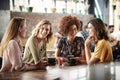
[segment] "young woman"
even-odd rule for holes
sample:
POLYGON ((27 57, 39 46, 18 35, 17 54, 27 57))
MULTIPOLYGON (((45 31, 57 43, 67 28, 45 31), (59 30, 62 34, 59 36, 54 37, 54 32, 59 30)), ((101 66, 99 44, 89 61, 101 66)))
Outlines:
POLYGON ((55 55, 56 59, 58 59, 62 58, 64 62, 65 61, 68 61, 68 57, 69 55, 73 55, 78 63, 82 63, 85 62, 85 58, 84 47, 84 41, 82 37, 77 37, 76 34, 80 27, 78 26, 80 26, 80 22, 79 19, 75 18, 75 16, 68 15, 61 18, 63 19, 60 20, 59 27, 59 32, 60 32, 66 36, 62 37, 58 40, 57 47, 56 52, 55 50, 55 55))
POLYGON ((25 27, 26 29, 26 23, 25 25, 26 20, 23 18, 19 17, 16 17, 12 18, 8 25, 4 35, 1 42, 1 50, 0 48, 2 59, 3 59, 2 63, 2 67, 0 71, 1 72, 6 72, 4 71, 8 72, 19 71, 29 70, 40 69, 44 69, 46 64, 46 63, 40 61, 35 65, 30 65, 29 63, 29 65, 25 63, 23 63, 22 58, 22 47, 20 43, 20 39, 25 37, 26 32, 25 27))
POLYGON ((108 35, 104 24, 102 20, 98 18, 94 19, 93 19, 88 22, 88 28, 89 36, 85 42, 85 52, 86 56, 87 64, 92 64, 97 63, 108 62, 112 61, 113 55, 112 57, 112 53, 111 44, 110 46, 108 35), (95 44, 94 54, 91 56, 90 48, 90 44, 93 40, 95 44))
POLYGON ((37 25, 33 31, 31 36, 29 38, 26 44, 24 54, 23 60, 27 63, 29 64, 33 63, 31 64, 37 64, 39 60, 44 60, 46 57, 46 42, 48 42, 52 36, 52 30, 51 23, 47 20, 41 20, 37 25))

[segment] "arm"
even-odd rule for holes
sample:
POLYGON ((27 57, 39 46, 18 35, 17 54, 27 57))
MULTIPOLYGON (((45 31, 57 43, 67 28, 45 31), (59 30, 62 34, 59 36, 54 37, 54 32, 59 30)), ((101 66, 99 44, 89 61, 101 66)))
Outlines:
POLYGON ((38 56, 39 52, 38 47, 37 48, 37 43, 34 38, 33 36, 31 39, 30 37, 30 39, 27 43, 26 45, 29 45, 29 49, 32 55, 33 59, 35 63, 36 64, 39 60, 39 54, 38 56))
POLYGON ((55 54, 55 55, 56 60, 59 56, 61 51, 60 49, 56 49, 55 54))
POLYGON ((30 66, 22 62, 22 58, 21 57, 22 53, 17 42, 13 40, 8 44, 8 48, 7 48, 9 53, 8 54, 10 62, 12 66, 11 71, 18 71, 27 70, 36 69, 36 66, 30 66))
POLYGON ((90 35, 85 42, 85 53, 87 64, 93 64, 99 62, 99 59, 92 56, 91 58, 90 44, 92 41, 93 39, 90 35))
POLYGON ((76 57, 76 61, 77 59, 78 63, 81 63, 86 64, 85 52, 84 41, 82 37, 77 38, 81 40, 76 40, 80 42, 76 42, 81 44, 78 44, 79 47, 80 45, 80 49, 77 49, 80 50, 81 53, 78 53, 81 55, 78 57, 76 57))
POLYGON ((90 47, 90 46, 85 44, 85 53, 87 64, 89 64, 91 56, 90 47))
POLYGON ((19 55, 23 53, 21 52, 19 47, 17 43, 14 41, 9 44, 9 49, 8 47, 9 51, 9 54, 8 52, 9 56, 9 59, 12 65, 11 71, 20 71, 31 70, 42 69, 44 69, 42 68, 46 66, 44 62, 38 61, 40 62, 35 65, 32 65, 24 63, 23 62, 21 56, 19 55))

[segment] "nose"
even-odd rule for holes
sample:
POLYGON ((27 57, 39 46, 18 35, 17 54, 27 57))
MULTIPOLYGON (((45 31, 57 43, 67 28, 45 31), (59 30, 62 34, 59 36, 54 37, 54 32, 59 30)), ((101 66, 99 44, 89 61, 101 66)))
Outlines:
POLYGON ((46 33, 47 32, 46 29, 43 29, 43 32, 46 33))
POLYGON ((77 30, 73 30, 73 34, 76 34, 77 32, 77 30))

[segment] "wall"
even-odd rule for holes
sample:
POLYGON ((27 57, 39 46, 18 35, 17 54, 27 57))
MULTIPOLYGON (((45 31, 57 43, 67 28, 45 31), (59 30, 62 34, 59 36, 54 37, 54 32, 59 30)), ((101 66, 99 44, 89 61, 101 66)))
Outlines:
MULTIPOLYGON (((60 19, 62 17, 66 15, 69 15, 67 14, 50 13, 34 13, 20 12, 11 12, 11 18, 17 16, 21 17, 25 17, 27 20, 27 34, 26 38, 28 38, 31 34, 32 29, 33 29, 40 20, 45 19, 49 20, 52 24, 54 34, 56 31, 57 33, 57 26, 60 19)), ((93 17, 89 15, 90 16, 86 15, 79 15, 73 14, 71 15, 76 15, 79 19, 83 21, 84 25, 87 24, 88 21, 92 18, 93 18, 93 17)))
POLYGON ((10 11, 8 10, 0 10, 0 42, 5 31, 7 25, 10 19, 10 11))
MULTIPOLYGON (((53 33, 56 33, 57 31, 57 27, 58 23, 61 18, 62 17, 66 15, 69 15, 67 14, 50 13, 34 13, 20 12, 11 12, 11 18, 14 17, 18 16, 19 17, 23 17, 27 19, 27 29, 26 40, 31 34, 31 32, 36 25, 40 20, 45 19, 49 20, 52 24, 53 33)), ((79 15, 73 14, 71 15, 76 15, 79 19, 83 21, 84 25, 87 24, 88 21, 92 18, 94 18, 92 16, 88 15, 79 15)), ((49 48, 54 48, 54 44, 53 46, 55 38, 53 36, 53 38, 50 42, 47 47, 47 48, 51 49, 49 48)), ((23 40, 23 44, 24 46, 26 41, 24 40, 23 40)))
POLYGON ((0 0, 0 42, 5 31, 5 29, 10 19, 10 10, 9 12, 10 7, 9 2, 11 0, 0 0))

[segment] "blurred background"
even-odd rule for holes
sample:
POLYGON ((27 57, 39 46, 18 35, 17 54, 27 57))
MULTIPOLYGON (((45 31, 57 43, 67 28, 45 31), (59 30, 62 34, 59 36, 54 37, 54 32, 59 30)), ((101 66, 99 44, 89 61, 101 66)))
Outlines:
MULTIPOLYGON (((62 16, 70 14, 73 15, 77 16, 82 22, 83 20, 83 26, 87 24, 87 23, 90 19, 95 17, 98 18, 102 19, 107 25, 114 25, 117 30, 120 25, 120 0, 0 0, 0 42, 5 31, 6 27, 8 23, 11 18, 17 16, 21 17, 25 17, 27 20, 27 34, 25 40, 23 40, 23 44, 24 46, 27 39, 31 34, 31 32, 32 30, 41 19, 47 19, 51 21, 53 28, 53 32, 56 33, 57 31, 57 26, 59 21, 62 16)), ((51 43, 49 47, 50 48, 54 47, 53 46, 52 42, 54 42, 54 39, 51 43)))

